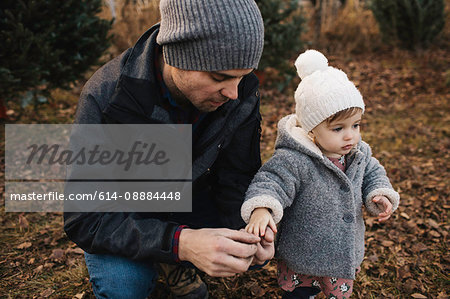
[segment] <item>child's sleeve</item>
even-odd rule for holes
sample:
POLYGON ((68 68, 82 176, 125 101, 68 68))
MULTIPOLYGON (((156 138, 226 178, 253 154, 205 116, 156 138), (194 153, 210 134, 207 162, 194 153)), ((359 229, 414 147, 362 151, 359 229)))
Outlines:
POLYGON ((384 212, 371 200, 376 196, 383 196, 387 197, 393 206, 393 212, 398 208, 400 198, 399 193, 394 190, 392 186, 384 168, 377 159, 373 157, 370 147, 365 143, 366 164, 364 177, 363 182, 362 194, 364 203, 369 213, 375 216, 382 212, 384 212))
POLYGON ((297 164, 298 158, 288 151, 284 150, 277 150, 271 159, 266 162, 257 173, 251 183, 246 193, 246 198, 241 208, 241 216, 246 223, 248 223, 253 210, 260 207, 264 207, 270 210, 275 223, 279 222, 283 215, 283 209, 291 205, 300 187, 299 172, 302 167, 297 164))

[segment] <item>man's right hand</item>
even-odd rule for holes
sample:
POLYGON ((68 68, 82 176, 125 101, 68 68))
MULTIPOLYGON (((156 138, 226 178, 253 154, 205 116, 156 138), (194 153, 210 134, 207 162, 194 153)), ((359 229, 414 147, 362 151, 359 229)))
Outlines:
POLYGON ((228 229, 190 229, 186 228, 181 231, 179 239, 179 259, 182 261, 189 261, 199 269, 211 276, 218 277, 225 277, 234 275, 246 271, 252 262, 253 256, 257 250, 257 243, 260 242, 260 238, 244 231, 239 231, 228 229))

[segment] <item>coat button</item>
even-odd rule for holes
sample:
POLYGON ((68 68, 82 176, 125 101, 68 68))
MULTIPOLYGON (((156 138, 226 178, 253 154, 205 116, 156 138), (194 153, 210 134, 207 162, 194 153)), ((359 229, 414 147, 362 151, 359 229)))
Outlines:
POLYGON ((340 188, 341 191, 348 191, 348 189, 346 185, 341 185, 340 188))
POLYGON ((353 221, 353 215, 349 214, 345 214, 343 218, 343 220, 347 223, 352 223, 353 221))

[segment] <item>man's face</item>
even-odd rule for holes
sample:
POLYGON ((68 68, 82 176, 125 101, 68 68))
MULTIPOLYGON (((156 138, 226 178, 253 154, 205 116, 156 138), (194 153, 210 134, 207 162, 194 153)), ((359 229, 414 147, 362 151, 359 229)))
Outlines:
POLYGON ((203 112, 212 112, 225 103, 230 100, 234 100, 238 98, 238 86, 243 76, 249 74, 254 69, 239 69, 220 71, 209 72, 199 71, 188 71, 179 69, 165 64, 163 72, 164 80, 171 94, 178 103, 182 105, 188 101, 194 105, 199 110, 203 112))

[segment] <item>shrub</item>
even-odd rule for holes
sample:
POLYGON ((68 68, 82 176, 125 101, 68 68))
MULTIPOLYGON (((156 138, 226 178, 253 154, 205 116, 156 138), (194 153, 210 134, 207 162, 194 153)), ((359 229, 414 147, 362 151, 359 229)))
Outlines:
POLYGON ((262 70, 268 67, 274 68, 285 76, 289 81, 295 74, 295 69, 292 65, 288 63, 289 59, 301 52, 303 45, 301 38, 301 34, 304 30, 305 26, 305 19, 299 7, 299 0, 255 0, 261 12, 264 21, 265 33, 264 49, 259 67, 262 70))
POLYGON ((101 10, 102 0, 42 0, 38 1, 28 0, 2 0, 0 6, 0 67, 0 99, 9 100, 18 98, 24 91, 33 94, 34 102, 41 96, 49 96, 49 91, 56 88, 70 88, 70 83, 82 78, 84 72, 97 63, 101 55, 109 46, 108 31, 111 25, 109 21, 100 19, 95 15, 101 10))
POLYGON ((442 29, 444 25, 444 5, 443 0, 372 0, 370 7, 378 23, 382 35, 385 42, 392 43, 398 41, 402 47, 409 49, 426 48, 442 29))

